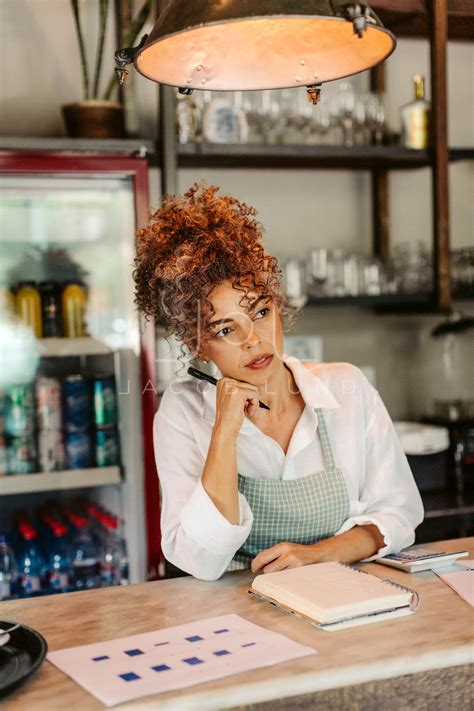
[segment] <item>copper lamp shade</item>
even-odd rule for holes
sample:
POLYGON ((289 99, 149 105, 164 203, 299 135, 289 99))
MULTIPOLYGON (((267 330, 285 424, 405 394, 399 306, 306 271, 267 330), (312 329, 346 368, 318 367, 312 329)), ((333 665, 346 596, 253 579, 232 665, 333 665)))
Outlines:
POLYGON ((135 68, 144 76, 154 81, 186 89, 217 90, 255 90, 310 86, 337 79, 366 70, 388 57, 395 48, 396 40, 367 5, 328 0, 172 0, 160 16, 151 33, 134 55, 135 68))

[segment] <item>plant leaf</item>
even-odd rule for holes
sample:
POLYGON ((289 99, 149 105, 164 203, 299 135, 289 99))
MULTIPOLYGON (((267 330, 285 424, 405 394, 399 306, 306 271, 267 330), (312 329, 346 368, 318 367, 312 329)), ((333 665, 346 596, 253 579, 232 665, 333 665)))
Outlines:
POLYGON ((107 17, 109 5, 109 0, 99 0, 99 29, 97 47, 96 62, 94 74, 93 99, 98 97, 98 88, 100 79, 100 75, 103 57, 103 52, 105 40, 106 26, 107 17))
MULTIPOLYGON (((150 11, 153 5, 153 0, 145 0, 132 21, 129 31, 123 41, 125 47, 133 46, 147 19, 150 13, 150 11)), ((104 100, 108 100, 117 84, 117 80, 114 73, 110 79, 103 96, 104 100)))
POLYGON ((80 19, 79 0, 70 0, 70 2, 74 18, 80 53, 84 99, 90 99, 89 76, 86 55, 85 48, 81 26, 80 19))

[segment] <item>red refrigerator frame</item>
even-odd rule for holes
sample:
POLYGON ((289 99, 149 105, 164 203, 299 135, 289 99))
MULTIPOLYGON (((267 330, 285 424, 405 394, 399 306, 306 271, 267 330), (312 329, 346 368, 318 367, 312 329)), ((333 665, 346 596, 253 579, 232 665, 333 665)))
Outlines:
MULTIPOLYGON (((18 174, 23 173, 44 175, 66 173, 83 175, 88 173, 112 175, 117 174, 130 176, 133 182, 136 223, 136 230, 146 227, 148 214, 148 164, 146 159, 122 154, 116 154, 69 152, 2 150, 0 154, 0 173, 18 174)), ((142 391, 142 410, 144 459, 146 528, 147 534, 147 567, 149 580, 158 577, 159 565, 162 559, 161 548, 159 489, 153 449, 153 420, 157 407, 157 401, 155 379, 155 328, 152 321, 147 321, 140 317, 140 356, 142 391)))

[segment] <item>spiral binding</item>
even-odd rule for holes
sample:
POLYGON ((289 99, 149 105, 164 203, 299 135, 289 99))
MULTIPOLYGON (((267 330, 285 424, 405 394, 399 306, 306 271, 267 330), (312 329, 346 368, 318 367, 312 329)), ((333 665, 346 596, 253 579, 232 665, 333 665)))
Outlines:
POLYGON ((412 599, 410 603, 410 608, 413 612, 418 608, 419 604, 419 594, 413 589, 406 586, 401 585, 392 581, 388 579, 385 579, 381 581, 389 584, 394 587, 404 591, 412 593, 412 599))
MULTIPOLYGON (((412 595, 412 599, 410 603, 410 608, 413 612, 418 608, 419 604, 419 596, 417 592, 411 588, 396 583, 388 579, 384 579, 380 581, 389 584, 394 587, 406 592, 410 592, 412 595)), ((369 573, 365 571, 359 569, 347 564, 338 562, 338 565, 349 569, 355 572, 368 575, 369 573)))

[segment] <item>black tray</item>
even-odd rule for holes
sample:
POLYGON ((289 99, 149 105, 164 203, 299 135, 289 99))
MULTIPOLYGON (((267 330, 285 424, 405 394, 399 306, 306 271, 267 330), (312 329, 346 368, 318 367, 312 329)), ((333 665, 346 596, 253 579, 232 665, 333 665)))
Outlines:
MULTIPOLYGON (((44 638, 36 631, 22 624, 20 627, 10 633, 10 639, 6 645, 0 646, 0 699, 5 696, 23 683, 36 671, 43 661, 47 652, 47 644, 44 638)), ((0 620, 0 628, 8 629, 17 623, 13 621, 0 620)))

